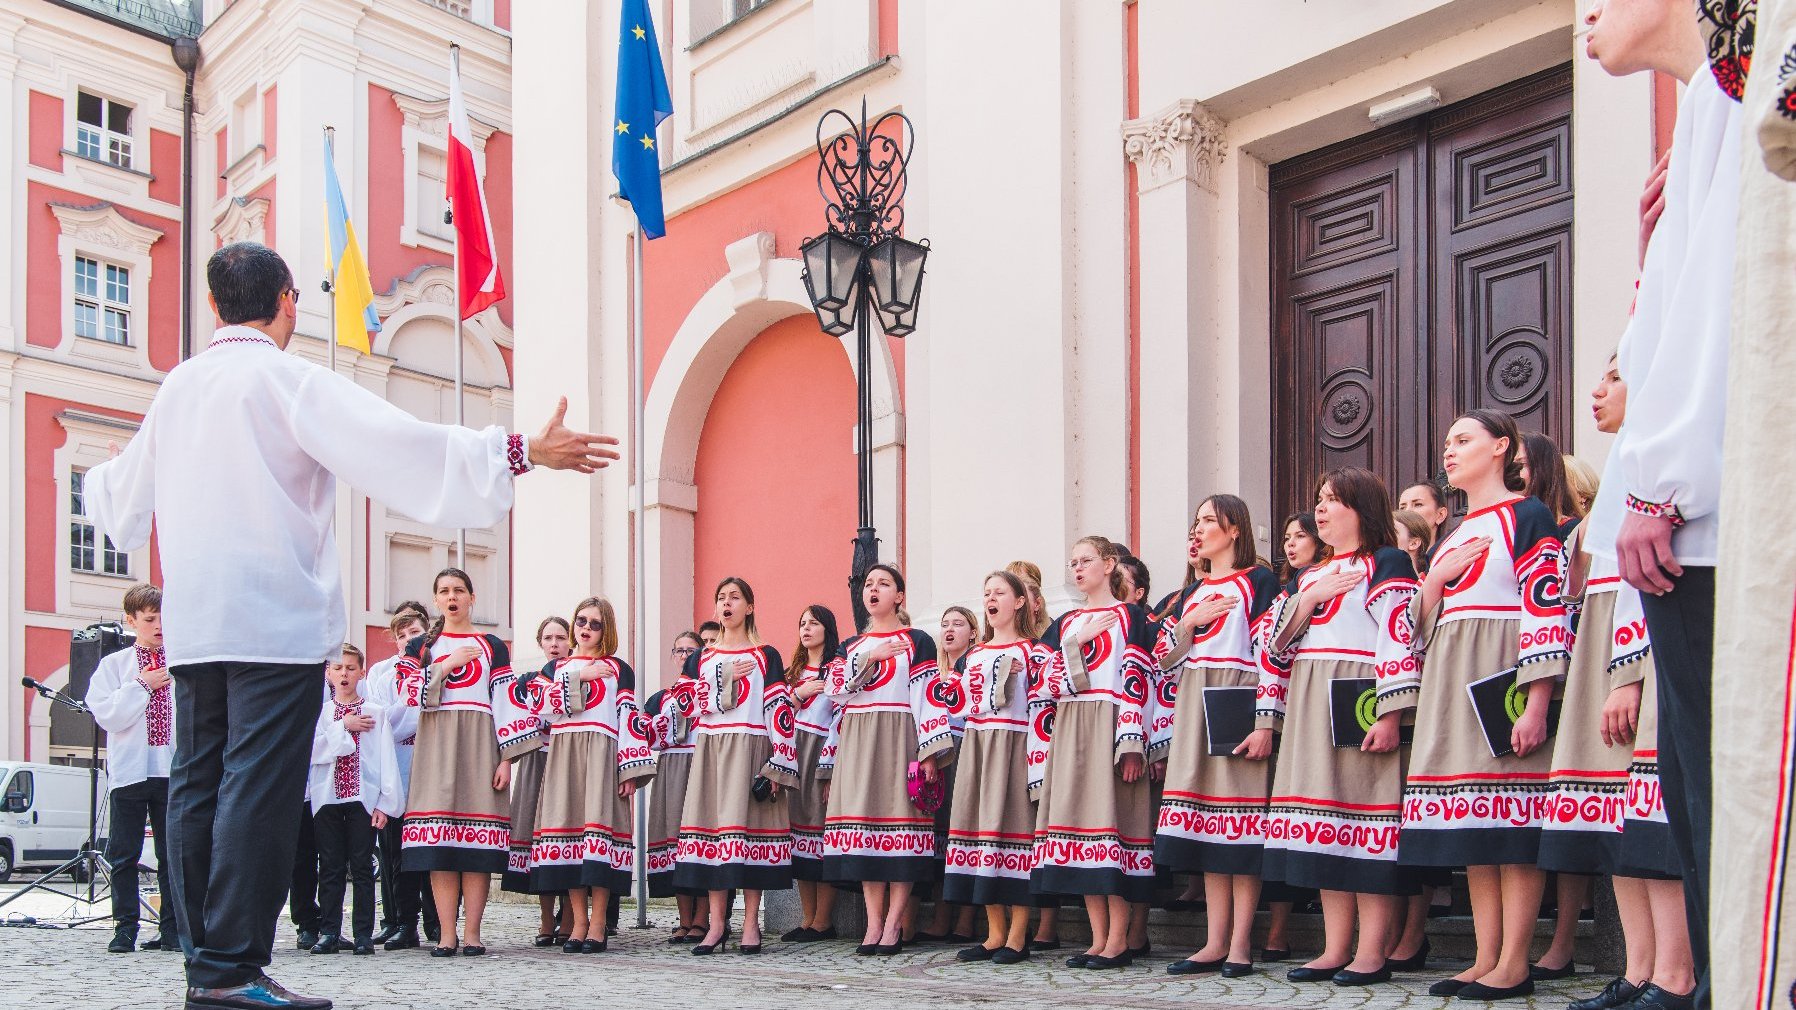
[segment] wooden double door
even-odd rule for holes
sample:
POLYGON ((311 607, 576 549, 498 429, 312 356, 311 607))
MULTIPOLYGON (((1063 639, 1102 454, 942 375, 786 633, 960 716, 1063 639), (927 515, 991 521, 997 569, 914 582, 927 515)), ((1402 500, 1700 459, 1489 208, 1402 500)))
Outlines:
POLYGON ((1540 429, 1567 446, 1576 383, 1571 380, 1572 259, 1571 72, 1564 66, 1354 140, 1276 165, 1271 170, 1273 337, 1272 358, 1273 502, 1280 516, 1312 504, 1316 479, 1330 467, 1365 466, 1387 480, 1393 491, 1440 471, 1440 446, 1455 415, 1470 408, 1493 407, 1513 413, 1524 431, 1540 429))

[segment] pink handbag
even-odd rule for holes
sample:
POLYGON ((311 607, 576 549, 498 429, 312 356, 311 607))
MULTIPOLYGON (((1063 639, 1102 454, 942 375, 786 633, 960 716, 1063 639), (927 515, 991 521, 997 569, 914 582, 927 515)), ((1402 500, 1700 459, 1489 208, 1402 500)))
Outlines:
POLYGON ((945 800, 945 790, 943 777, 939 773, 933 781, 927 777, 920 762, 913 761, 909 763, 907 789, 910 800, 919 811, 933 815, 941 808, 945 800))

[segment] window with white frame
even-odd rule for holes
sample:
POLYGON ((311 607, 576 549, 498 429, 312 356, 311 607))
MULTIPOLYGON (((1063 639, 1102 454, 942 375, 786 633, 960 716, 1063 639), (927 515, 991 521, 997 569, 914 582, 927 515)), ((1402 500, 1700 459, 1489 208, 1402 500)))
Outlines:
POLYGON ((258 145, 263 143, 261 126, 260 105, 256 91, 253 86, 233 103, 229 132, 232 143, 231 155, 234 160, 243 158, 258 145))
POLYGON ((76 336, 127 346, 130 342, 130 327, 131 277, 129 268, 82 255, 75 257, 74 276, 74 326, 76 336))
POLYGON ((421 143, 417 149, 417 177, 415 189, 414 219, 417 232, 446 241, 454 241, 453 227, 445 222, 447 161, 444 151, 421 143))
POLYGON ((76 153, 83 157, 128 169, 132 168, 132 139, 130 122, 132 111, 130 106, 84 92, 77 93, 76 153))
POLYGON ((85 508, 84 495, 85 470, 74 470, 70 472, 69 524, 70 571, 126 577, 130 576, 130 556, 115 547, 109 537, 99 535, 85 508))

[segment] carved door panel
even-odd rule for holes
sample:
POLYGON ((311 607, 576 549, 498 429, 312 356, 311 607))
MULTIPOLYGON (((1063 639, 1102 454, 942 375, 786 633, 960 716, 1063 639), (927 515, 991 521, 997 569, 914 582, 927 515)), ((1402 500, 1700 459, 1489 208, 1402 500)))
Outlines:
POLYGON ((1313 483, 1323 471, 1348 464, 1370 468, 1394 490, 1438 469, 1439 446, 1455 413, 1481 405, 1514 412, 1524 430, 1541 429, 1565 444, 1572 391, 1565 372, 1570 360, 1570 74, 1563 68, 1272 168, 1271 196, 1273 327, 1273 503, 1279 516, 1313 503, 1313 483))

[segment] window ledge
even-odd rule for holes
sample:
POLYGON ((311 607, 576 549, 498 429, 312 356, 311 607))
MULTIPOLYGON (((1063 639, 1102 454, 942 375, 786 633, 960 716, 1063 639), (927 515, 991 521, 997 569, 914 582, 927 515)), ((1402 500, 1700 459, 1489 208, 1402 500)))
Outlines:
POLYGON ((150 173, 133 168, 122 167, 106 160, 90 157, 68 149, 62 149, 60 153, 67 158, 75 159, 85 164, 89 164, 98 166, 139 179, 153 181, 155 176, 150 173))
POLYGON ((746 22, 775 5, 775 0, 766 0, 764 2, 732 20, 728 21, 695 40, 691 41, 686 47, 686 51, 690 53, 719 37, 727 34, 746 22))

